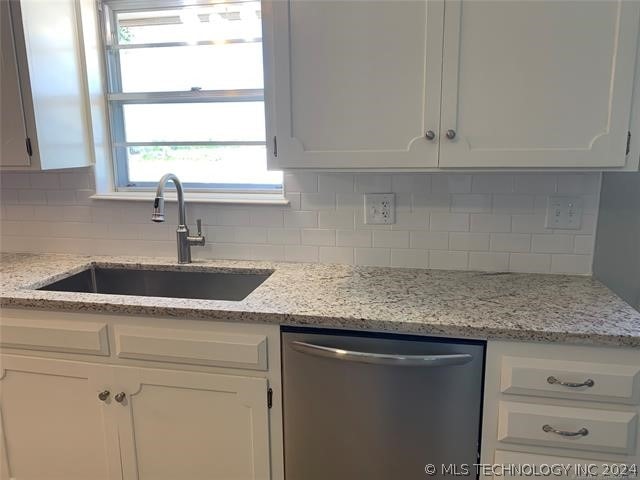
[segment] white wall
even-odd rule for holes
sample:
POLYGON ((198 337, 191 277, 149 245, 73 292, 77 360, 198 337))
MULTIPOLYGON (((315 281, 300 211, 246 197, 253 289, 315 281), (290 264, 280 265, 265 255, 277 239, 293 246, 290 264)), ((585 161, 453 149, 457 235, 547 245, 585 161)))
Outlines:
MULTIPOLYGON (((188 216, 191 226, 199 216, 206 227, 207 247, 192 249, 195 258, 223 258, 317 262, 425 268, 589 274, 591 270, 601 174, 346 174, 285 174, 285 192, 292 205, 285 207, 262 206, 188 205, 188 216), (555 193, 583 196, 585 208, 582 228, 578 230, 545 230, 544 221, 547 195, 555 193), (363 192, 396 192, 396 224, 392 226, 363 225, 363 192)), ((175 256, 175 206, 171 206, 164 224, 150 223, 151 202, 92 201, 88 198, 93 192, 93 176, 91 168, 59 173, 2 173, 0 249, 4 251, 175 256)))

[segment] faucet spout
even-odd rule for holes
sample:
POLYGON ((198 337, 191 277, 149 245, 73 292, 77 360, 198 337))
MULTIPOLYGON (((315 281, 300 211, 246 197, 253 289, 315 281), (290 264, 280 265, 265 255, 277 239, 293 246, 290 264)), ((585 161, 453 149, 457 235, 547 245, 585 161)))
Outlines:
POLYGON ((198 236, 189 236, 189 230, 187 226, 186 213, 183 190, 181 182, 175 174, 168 173, 161 178, 158 184, 154 201, 153 210, 151 220, 159 223, 165 221, 165 207, 164 190, 168 181, 172 181, 175 185, 177 193, 179 219, 176 233, 177 237, 177 243, 178 263, 182 264, 191 262, 191 245, 196 245, 201 246, 205 245, 205 238, 201 232, 201 221, 197 220, 198 228, 198 236))

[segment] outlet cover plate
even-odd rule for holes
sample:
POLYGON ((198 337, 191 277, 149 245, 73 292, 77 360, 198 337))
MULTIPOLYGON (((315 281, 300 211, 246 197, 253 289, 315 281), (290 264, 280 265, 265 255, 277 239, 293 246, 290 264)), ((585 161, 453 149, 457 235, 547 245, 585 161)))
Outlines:
POLYGON ((395 194, 391 193, 370 193, 364 195, 365 211, 365 224, 391 224, 395 223, 395 194))
POLYGON ((564 196, 550 196, 548 199, 545 227, 549 229, 580 229, 582 224, 583 205, 582 198, 578 197, 564 196))

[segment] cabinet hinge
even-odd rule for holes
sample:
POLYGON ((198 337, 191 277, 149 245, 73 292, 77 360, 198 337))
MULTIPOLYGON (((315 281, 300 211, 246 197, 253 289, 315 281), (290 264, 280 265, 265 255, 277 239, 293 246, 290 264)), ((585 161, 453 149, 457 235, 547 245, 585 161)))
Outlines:
POLYGON ((268 388, 267 393, 267 406, 269 409, 272 408, 273 402, 273 392, 272 388, 268 388))
POLYGON ((277 157, 278 155, 277 142, 277 138, 275 135, 273 138, 273 149, 274 157, 277 157))
POLYGON ((30 157, 32 156, 32 146, 31 141, 29 137, 28 136, 25 140, 26 148, 27 152, 30 157))
POLYGON ((626 149, 626 155, 630 155, 629 154, 631 150, 631 131, 628 131, 626 149))

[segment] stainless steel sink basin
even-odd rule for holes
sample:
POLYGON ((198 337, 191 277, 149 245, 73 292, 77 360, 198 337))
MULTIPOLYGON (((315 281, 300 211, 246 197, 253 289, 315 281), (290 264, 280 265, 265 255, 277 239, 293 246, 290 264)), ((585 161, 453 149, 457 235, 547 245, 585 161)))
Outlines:
POLYGON ((262 273, 190 271, 152 270, 100 267, 92 267, 88 269, 39 288, 39 290, 141 296, 240 301, 244 299, 273 273, 266 270, 262 273))

